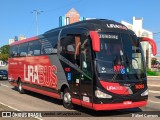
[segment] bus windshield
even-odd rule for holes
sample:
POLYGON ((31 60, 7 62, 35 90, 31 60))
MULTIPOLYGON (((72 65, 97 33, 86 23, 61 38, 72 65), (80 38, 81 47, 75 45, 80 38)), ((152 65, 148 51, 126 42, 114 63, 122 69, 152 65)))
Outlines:
POLYGON ((100 39, 100 52, 96 52, 96 64, 98 73, 98 77, 102 80, 111 81, 118 81, 122 80, 137 81, 141 80, 146 77, 145 74, 144 59, 142 53, 141 47, 137 38, 135 35, 124 34, 120 33, 99 33, 100 39))

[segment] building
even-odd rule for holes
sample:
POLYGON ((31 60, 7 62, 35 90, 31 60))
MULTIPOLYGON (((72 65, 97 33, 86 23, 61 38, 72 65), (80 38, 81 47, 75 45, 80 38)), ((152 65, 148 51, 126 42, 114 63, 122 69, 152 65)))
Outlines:
MULTIPOLYGON (((139 18, 133 17, 133 24, 127 23, 129 22, 121 21, 122 25, 123 24, 129 29, 133 30, 136 34, 138 37, 145 37, 153 39, 153 32, 147 30, 143 28, 143 18, 139 18)), ((143 50, 146 62, 147 67, 150 68, 151 68, 151 60, 153 56, 150 44, 147 42, 141 42, 141 43, 143 50)))
POLYGON ((87 19, 85 18, 80 16, 80 14, 73 8, 71 8, 64 16, 60 16, 59 19, 59 25, 60 27, 66 25, 81 21, 87 19))
POLYGON ((23 35, 21 35, 18 37, 18 41, 26 39, 27 38, 23 35))
POLYGON ((15 39, 9 39, 9 45, 13 43, 14 41, 15 43, 15 39))
POLYGON ((12 44, 12 43, 17 41, 26 39, 27 38, 23 35, 19 35, 21 36, 16 36, 14 37, 15 38, 9 39, 9 45, 12 44))

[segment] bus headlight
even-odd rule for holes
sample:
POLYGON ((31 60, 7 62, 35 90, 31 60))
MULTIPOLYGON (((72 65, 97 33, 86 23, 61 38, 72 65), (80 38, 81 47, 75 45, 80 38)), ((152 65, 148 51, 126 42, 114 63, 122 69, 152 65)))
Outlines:
POLYGON ((148 89, 144 91, 141 95, 142 96, 147 96, 148 94, 148 89))
POLYGON ((112 96, 101 91, 100 90, 96 90, 95 92, 95 96, 98 98, 112 98, 112 96))

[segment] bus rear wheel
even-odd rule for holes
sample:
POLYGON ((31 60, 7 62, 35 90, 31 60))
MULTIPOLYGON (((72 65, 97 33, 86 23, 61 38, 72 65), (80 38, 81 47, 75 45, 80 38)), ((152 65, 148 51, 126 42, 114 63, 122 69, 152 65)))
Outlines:
POLYGON ((68 88, 65 88, 63 92, 63 106, 68 109, 72 109, 73 107, 73 105, 71 99, 71 93, 68 88))
POLYGON ((18 91, 20 94, 24 94, 25 92, 25 91, 22 87, 22 83, 20 79, 18 82, 18 91))

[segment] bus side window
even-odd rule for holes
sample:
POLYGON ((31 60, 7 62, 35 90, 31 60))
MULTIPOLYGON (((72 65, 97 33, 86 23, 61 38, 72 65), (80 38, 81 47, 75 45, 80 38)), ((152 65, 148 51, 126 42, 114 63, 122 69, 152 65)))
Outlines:
POLYGON ((41 48, 41 44, 39 40, 35 40, 37 41, 33 41, 29 43, 29 49, 28 56, 33 56, 40 55, 41 48))
POLYGON ((10 57, 13 58, 18 56, 18 46, 16 44, 15 46, 11 46, 10 49, 10 57))
POLYGON ((69 35, 61 39, 60 43, 61 47, 60 45, 61 49, 60 54, 68 60, 74 64, 75 64, 75 57, 74 59, 75 53, 75 36, 71 35, 69 35))
POLYGON ((47 54, 45 55, 52 54, 56 54, 57 52, 57 45, 58 39, 59 31, 53 31, 55 32, 51 32, 50 34, 44 34, 43 38, 41 40, 42 47, 41 52, 41 54, 47 54))
POLYGON ((90 77, 92 77, 92 73, 91 70, 92 72, 92 67, 91 66, 92 62, 90 61, 92 61, 91 54, 90 42, 88 38, 86 38, 82 44, 81 46, 81 50, 82 58, 81 56, 82 60, 82 68, 85 73, 90 77))
POLYGON ((75 36, 75 49, 76 47, 74 58, 77 65, 80 66, 80 45, 81 47, 80 37, 79 36, 75 36))
POLYGON ((23 57, 28 55, 28 43, 22 43, 21 45, 20 43, 19 50, 19 54, 22 58, 23 57))

